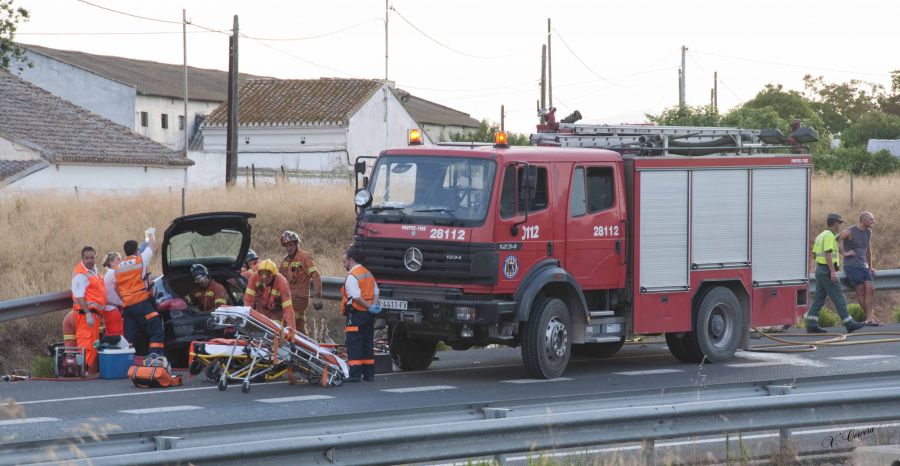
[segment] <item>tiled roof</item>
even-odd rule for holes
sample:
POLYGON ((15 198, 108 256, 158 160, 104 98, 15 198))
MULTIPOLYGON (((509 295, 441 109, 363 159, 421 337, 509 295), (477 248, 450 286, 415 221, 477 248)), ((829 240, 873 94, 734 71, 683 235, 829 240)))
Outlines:
POLYGON ((0 160, 0 186, 8 184, 30 173, 48 165, 47 161, 42 160, 0 160))
POLYGON ((9 73, 0 70, 0 136, 37 148, 45 159, 54 163, 131 164, 148 165, 190 166, 194 163, 182 155, 150 139, 56 96, 9 73))
POLYGON ((417 97, 401 89, 395 89, 395 93, 403 105, 417 123, 421 125, 430 124, 445 126, 458 126, 472 128, 479 128, 480 122, 467 114, 451 108, 417 97))
MULTIPOLYGON (((241 86, 239 93, 239 114, 240 126, 292 126, 315 125, 346 125, 349 119, 381 86, 384 81, 378 80, 323 78, 306 80, 252 80, 241 86)), ((209 115, 204 125, 208 127, 224 127, 227 123, 227 104, 222 104, 209 115)))
MULTIPOLYGON (((27 49, 136 88, 139 94, 177 98, 183 98, 184 79, 183 74, 183 65, 169 64, 119 57, 89 54, 84 52, 60 50, 33 45, 19 44, 27 49)), ((215 102, 223 102, 227 100, 227 91, 228 75, 226 71, 188 67, 188 99, 215 102)), ((238 78, 241 83, 258 77, 241 73, 238 78)))

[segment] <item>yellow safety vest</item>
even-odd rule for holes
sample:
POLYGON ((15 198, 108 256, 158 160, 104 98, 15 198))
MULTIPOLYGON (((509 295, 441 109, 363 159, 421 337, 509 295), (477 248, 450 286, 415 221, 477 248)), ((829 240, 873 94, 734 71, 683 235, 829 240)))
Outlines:
POLYGON ((826 229, 816 237, 812 251, 816 258, 816 263, 822 265, 827 265, 826 256, 825 257, 826 252, 831 252, 835 269, 839 268, 840 264, 840 258, 835 235, 830 229, 826 229))

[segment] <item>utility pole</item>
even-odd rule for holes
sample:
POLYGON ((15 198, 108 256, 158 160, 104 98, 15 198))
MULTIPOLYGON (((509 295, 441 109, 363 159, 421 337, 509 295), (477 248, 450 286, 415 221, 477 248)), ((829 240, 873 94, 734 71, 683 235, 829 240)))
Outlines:
POLYGON ((686 53, 688 49, 686 46, 681 46, 681 61, 680 84, 680 107, 684 107, 686 103, 686 53))
POLYGON ((188 72, 187 60, 186 29, 187 22, 186 17, 186 10, 183 8, 183 58, 184 64, 183 68, 184 82, 184 114, 183 118, 184 142, 184 154, 187 158, 188 150, 189 135, 188 132, 188 72))
POLYGON ((717 71, 715 71, 714 74, 713 98, 713 107, 717 112, 718 110, 717 97, 718 81, 717 76, 717 71))
POLYGON ((383 95, 384 113, 383 120, 385 131, 385 149, 390 147, 389 113, 388 106, 388 77, 389 35, 388 21, 389 19, 389 0, 385 0, 385 15, 384 19, 385 31, 385 72, 383 88, 383 95))
POLYGON ((684 98, 683 77, 683 73, 680 68, 678 71, 678 96, 679 108, 684 108, 684 98))
POLYGON ((542 46, 541 72, 541 76, 540 87, 541 91, 540 102, 540 106, 541 110, 546 109, 546 74, 547 52, 547 48, 546 44, 542 46))
POLYGON ((552 69, 551 26, 551 20, 552 19, 548 18, 547 23, 547 64, 548 82, 547 86, 548 90, 548 103, 550 108, 554 107, 553 106, 552 91, 552 69))
POLYGON ((238 165, 238 146, 237 141, 239 120, 238 116, 239 112, 238 104, 239 99, 238 86, 238 39, 239 33, 238 20, 238 16, 234 14, 233 33, 230 39, 229 56, 228 104, 227 142, 226 145, 226 184, 229 186, 234 186, 236 182, 237 169, 238 165))
POLYGON ((500 117, 501 123, 501 131, 505 131, 505 105, 501 105, 501 113, 500 117))

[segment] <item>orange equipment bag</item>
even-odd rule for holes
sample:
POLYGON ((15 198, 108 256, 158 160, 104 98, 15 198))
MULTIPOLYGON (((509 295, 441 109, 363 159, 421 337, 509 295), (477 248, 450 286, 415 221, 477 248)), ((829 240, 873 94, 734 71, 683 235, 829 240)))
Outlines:
POLYGON ((166 388, 174 386, 179 386, 183 384, 182 376, 173 375, 165 358, 146 358, 141 365, 132 365, 129 369, 128 376, 136 387, 143 388, 166 388))

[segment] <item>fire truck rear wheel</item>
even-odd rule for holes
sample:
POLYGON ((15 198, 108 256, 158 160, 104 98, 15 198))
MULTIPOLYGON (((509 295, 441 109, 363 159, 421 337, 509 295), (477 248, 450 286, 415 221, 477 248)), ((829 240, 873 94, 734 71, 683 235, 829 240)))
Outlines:
POLYGON ((742 311, 740 303, 732 291, 724 287, 719 286, 711 289, 702 299, 698 307, 692 341, 685 341, 689 354, 698 351, 705 356, 707 362, 722 363, 731 360, 740 344, 743 324, 742 311))
POLYGON ((390 353, 394 364, 402 370, 407 371, 421 371, 427 369, 431 364, 434 359, 437 347, 437 341, 413 338, 409 338, 403 328, 399 326, 394 328, 390 342, 390 353))
POLYGON ((553 379, 562 375, 565 370, 571 354, 571 342, 569 335, 571 318, 568 308, 562 300, 554 298, 547 298, 535 304, 526 325, 522 340, 522 357, 526 370, 532 377, 542 379, 553 379))

